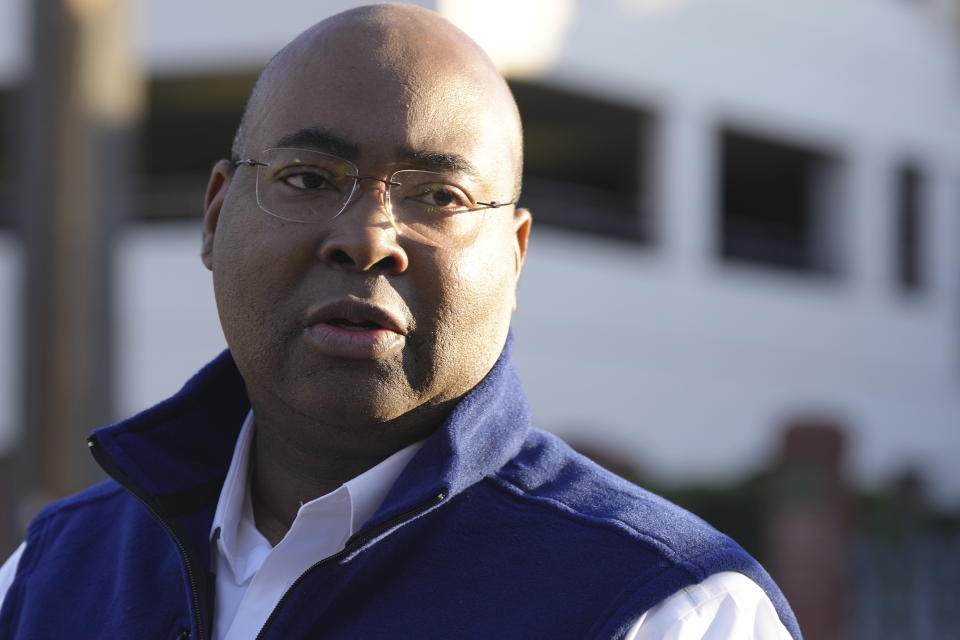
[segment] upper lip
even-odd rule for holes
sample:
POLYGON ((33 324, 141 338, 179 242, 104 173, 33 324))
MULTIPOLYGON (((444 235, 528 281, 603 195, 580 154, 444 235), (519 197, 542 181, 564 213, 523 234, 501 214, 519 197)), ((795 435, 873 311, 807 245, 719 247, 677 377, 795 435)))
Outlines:
POLYGON ((354 298, 345 298, 320 304, 311 308, 307 318, 308 326, 340 319, 355 323, 372 322, 399 334, 406 335, 408 331, 408 323, 404 321, 401 315, 388 308, 372 302, 354 298))

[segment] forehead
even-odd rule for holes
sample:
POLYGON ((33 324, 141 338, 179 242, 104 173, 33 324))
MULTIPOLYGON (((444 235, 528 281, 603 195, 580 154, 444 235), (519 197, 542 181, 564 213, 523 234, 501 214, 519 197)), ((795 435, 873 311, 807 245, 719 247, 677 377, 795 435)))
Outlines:
POLYGON ((484 89, 484 81, 469 73, 461 73, 441 61, 425 60, 412 61, 409 66, 383 64, 374 60, 351 60, 329 55, 314 55, 299 64, 287 64, 266 76, 247 134, 248 153, 279 145, 296 136, 300 142, 310 142, 310 135, 297 135, 311 131, 322 131, 339 144, 330 151, 354 161, 364 171, 399 163, 416 163, 416 158, 437 157, 461 158, 488 182, 506 184, 512 180, 513 130, 509 105, 502 104, 502 94, 484 89))

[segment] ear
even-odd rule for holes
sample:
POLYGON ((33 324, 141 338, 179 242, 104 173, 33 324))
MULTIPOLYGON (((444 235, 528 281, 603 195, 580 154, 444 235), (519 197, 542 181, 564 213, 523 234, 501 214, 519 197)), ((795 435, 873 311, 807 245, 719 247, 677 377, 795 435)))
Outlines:
MULTIPOLYGON (((532 224, 532 215, 528 209, 524 208, 516 208, 514 216, 514 228, 515 238, 514 242, 515 258, 515 277, 518 282, 524 264, 527 251, 529 237, 532 224)), ((513 312, 517 309, 516 292, 514 294, 513 312)))
POLYGON ((213 267, 212 255, 215 235, 220 215, 225 198, 232 179, 234 166, 229 160, 219 160, 212 168, 205 195, 202 229, 202 237, 201 258, 204 265, 212 271, 213 267))

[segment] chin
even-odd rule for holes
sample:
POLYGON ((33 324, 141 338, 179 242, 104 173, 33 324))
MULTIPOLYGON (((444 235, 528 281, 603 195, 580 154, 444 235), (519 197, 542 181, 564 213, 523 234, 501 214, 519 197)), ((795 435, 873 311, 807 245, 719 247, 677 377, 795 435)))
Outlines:
POLYGON ((329 381, 316 385, 311 384, 287 400, 300 414, 313 417, 319 422, 342 425, 355 428, 366 424, 373 425, 389 422, 405 414, 416 406, 415 395, 411 389, 402 385, 389 385, 377 380, 353 380, 349 378, 336 381, 329 381))

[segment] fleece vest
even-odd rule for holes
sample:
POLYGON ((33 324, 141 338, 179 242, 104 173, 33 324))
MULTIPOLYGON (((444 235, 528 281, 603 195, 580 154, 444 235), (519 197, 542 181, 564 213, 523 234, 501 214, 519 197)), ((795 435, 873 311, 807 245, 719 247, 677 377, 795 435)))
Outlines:
MULTIPOLYGON (((509 344, 490 373, 458 403, 443 425, 427 439, 372 518, 347 542, 345 549, 313 566, 286 592, 259 634, 264 639, 318 638, 619 639, 642 613, 676 591, 720 571, 740 571, 764 588, 792 636, 800 637, 795 619, 778 588, 758 563, 727 537, 693 515, 591 463, 555 437, 531 427, 526 401, 509 360, 509 344)), ((249 402, 243 382, 228 351, 191 379, 176 396, 128 420, 93 432, 89 448, 111 479, 44 509, 29 526, 26 549, 0 613, 0 638, 34 639, 65 638, 210 639, 214 597, 209 534, 216 503, 249 402)))

